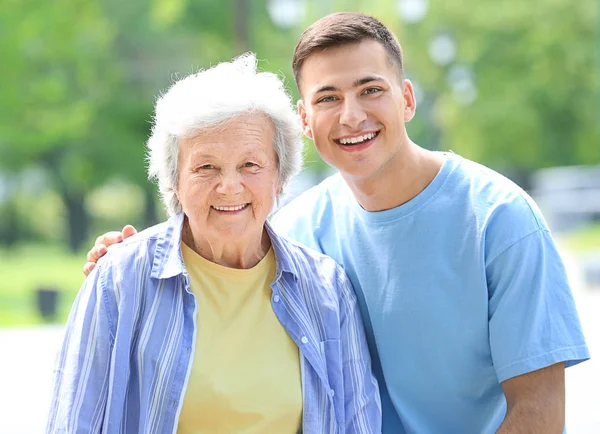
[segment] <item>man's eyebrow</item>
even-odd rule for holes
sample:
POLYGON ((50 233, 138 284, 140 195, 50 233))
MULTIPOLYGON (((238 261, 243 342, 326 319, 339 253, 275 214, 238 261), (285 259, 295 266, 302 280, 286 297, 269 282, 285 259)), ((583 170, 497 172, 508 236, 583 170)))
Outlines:
MULTIPOLYGON (((368 76, 358 79, 353 83, 353 87, 357 87, 361 86, 370 82, 383 80, 383 78, 378 76, 372 75, 374 76, 368 76)), ((326 92, 334 92, 338 90, 338 88, 332 85, 325 85, 316 89, 315 94, 326 92)))
POLYGON ((382 80, 382 78, 377 76, 366 76, 355 81, 353 84, 354 87, 358 87, 373 81, 378 81, 382 80))
POLYGON ((330 85, 326 85, 319 88, 315 91, 315 95, 317 93, 326 92, 337 91, 338 89, 334 86, 330 85))

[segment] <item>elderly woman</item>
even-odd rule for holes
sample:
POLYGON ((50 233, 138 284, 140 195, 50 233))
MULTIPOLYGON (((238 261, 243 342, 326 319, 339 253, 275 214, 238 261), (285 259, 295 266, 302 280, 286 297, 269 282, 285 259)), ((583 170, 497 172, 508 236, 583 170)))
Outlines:
POLYGON ((155 125, 148 143, 149 174, 157 179, 170 219, 111 248, 86 280, 73 306, 58 363, 47 432, 166 433, 380 433, 379 397, 352 288, 342 269, 333 260, 276 235, 266 220, 284 186, 299 169, 302 149, 297 117, 280 80, 271 73, 257 73, 255 56, 247 55, 176 82, 156 105, 155 125))

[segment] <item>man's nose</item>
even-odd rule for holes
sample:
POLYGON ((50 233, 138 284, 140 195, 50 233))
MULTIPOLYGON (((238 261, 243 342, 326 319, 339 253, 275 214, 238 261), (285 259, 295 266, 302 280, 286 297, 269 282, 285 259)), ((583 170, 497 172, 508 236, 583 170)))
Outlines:
POLYGON ((339 123, 353 129, 358 129, 360 125, 363 121, 367 119, 367 115, 366 112, 360 103, 356 98, 346 98, 343 102, 341 109, 340 118, 339 123))

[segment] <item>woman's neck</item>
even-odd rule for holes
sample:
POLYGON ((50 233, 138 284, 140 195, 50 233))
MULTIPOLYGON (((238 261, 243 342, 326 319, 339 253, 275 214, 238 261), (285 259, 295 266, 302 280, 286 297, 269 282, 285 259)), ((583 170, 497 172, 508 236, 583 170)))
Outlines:
POLYGON ((186 216, 184 220, 182 234, 182 241, 189 247, 205 259, 220 265, 231 268, 242 269, 248 269, 253 267, 261 261, 267 253, 271 245, 270 239, 264 227, 261 235, 254 236, 250 236, 246 239, 223 240, 204 236, 200 231, 195 231, 186 216))

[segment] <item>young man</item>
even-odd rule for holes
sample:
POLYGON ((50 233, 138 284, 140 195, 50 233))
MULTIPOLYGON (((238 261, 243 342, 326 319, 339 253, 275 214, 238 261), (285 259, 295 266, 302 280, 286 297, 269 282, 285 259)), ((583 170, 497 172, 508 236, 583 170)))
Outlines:
MULTIPOLYGON (((404 78, 402 54, 397 38, 376 19, 357 13, 338 13, 317 21, 302 34, 294 53, 293 70, 301 96, 298 106, 305 134, 313 140, 321 157, 340 172, 298 197, 278 212, 273 220, 276 228, 294 239, 333 257, 347 270, 357 294, 382 395, 384 433, 480 433, 494 432, 561 433, 564 428, 564 368, 589 358, 563 265, 545 222, 532 200, 516 185, 491 170, 451 153, 430 152, 410 141, 404 124, 413 118, 416 107, 412 84, 404 78)), ((110 244, 134 231, 129 227, 124 234, 109 233, 99 239, 88 255, 87 273, 110 244)))

